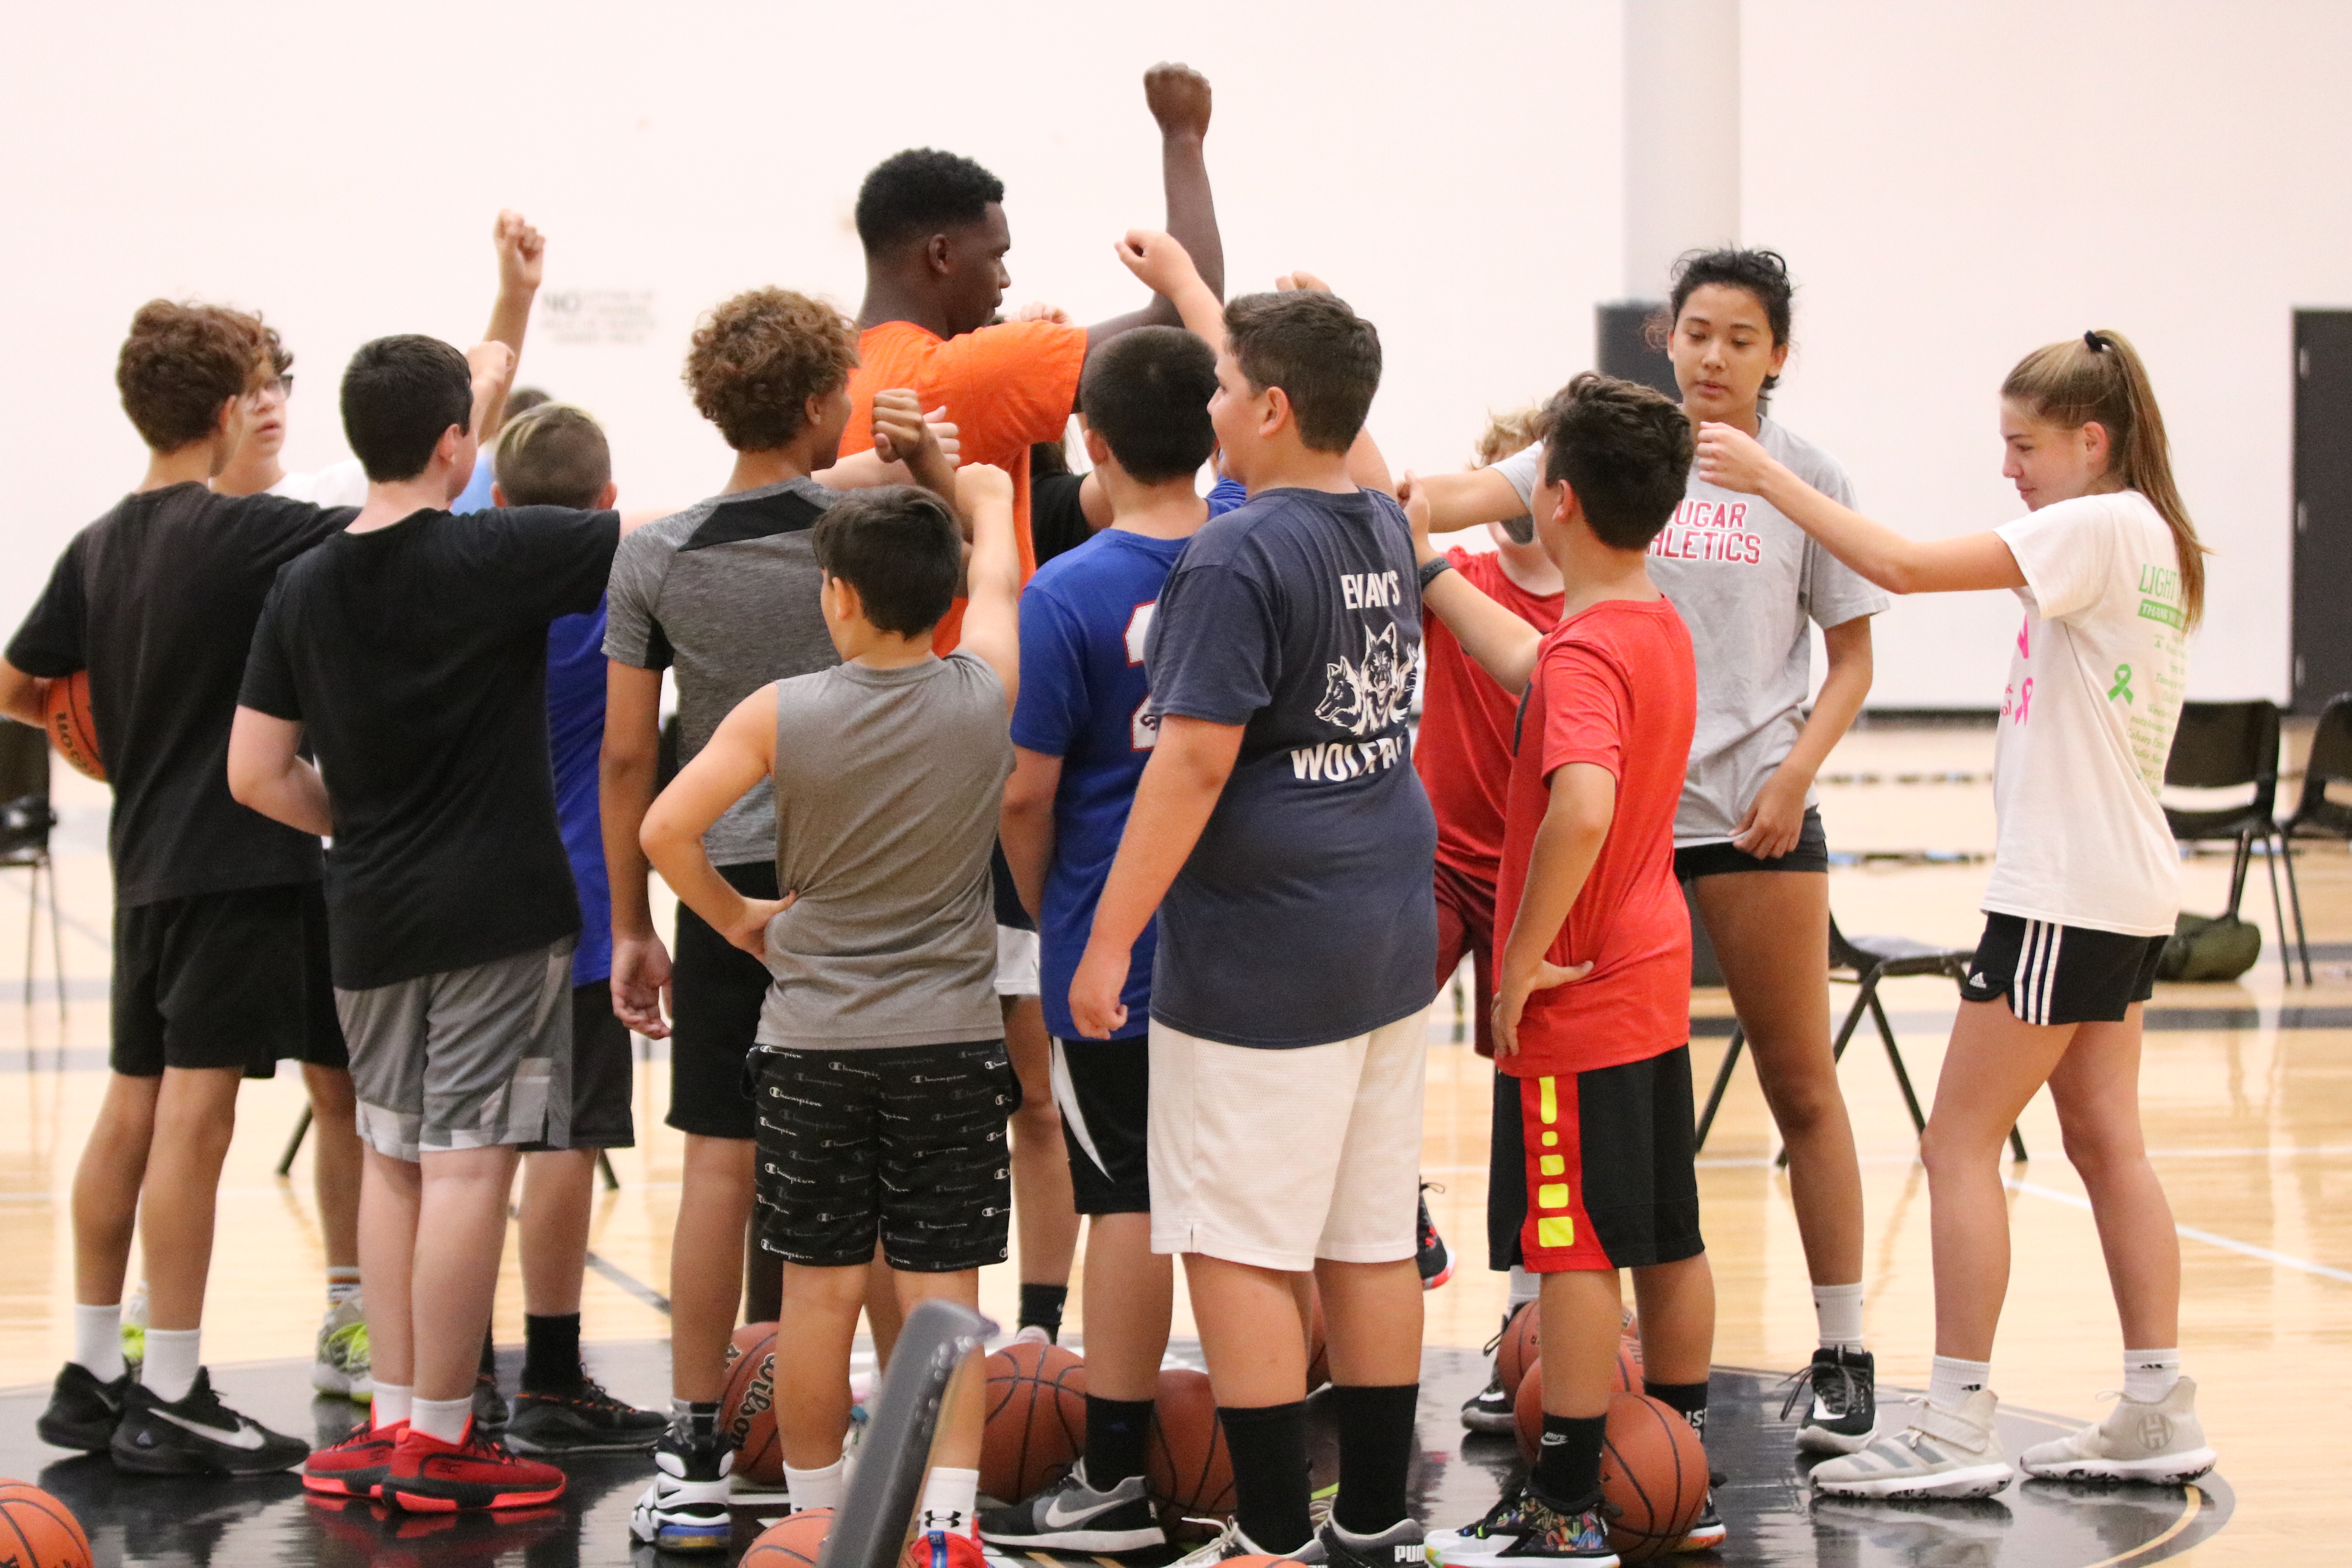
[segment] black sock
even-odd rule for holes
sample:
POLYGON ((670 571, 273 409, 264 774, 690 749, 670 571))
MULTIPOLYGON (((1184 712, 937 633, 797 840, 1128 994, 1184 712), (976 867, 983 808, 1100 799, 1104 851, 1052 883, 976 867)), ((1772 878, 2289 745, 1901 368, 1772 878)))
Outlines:
POLYGON ((1263 1407, 1219 1407, 1217 1414, 1232 1460, 1237 1503, 1234 1516, 1244 1534, 1261 1551, 1279 1554, 1293 1552, 1307 1544, 1315 1534, 1308 1510, 1310 1491, 1304 1427, 1304 1401, 1263 1407))
POLYGON ((490 1375, 495 1382, 497 1372, 495 1345, 489 1331, 486 1329, 482 1351, 478 1365, 479 1372, 490 1375))
POLYGON ((688 1430, 695 1436, 707 1438, 715 1435, 719 1411, 719 1401, 701 1402, 689 1402, 688 1408, 688 1430))
POLYGON ((1154 1400, 1118 1401, 1089 1394, 1086 1395, 1087 1425, 1085 1454, 1086 1479, 1097 1491, 1108 1491, 1126 1478, 1144 1475, 1147 1446, 1154 1410, 1154 1400))
POLYGON ((1561 1510, 1575 1507, 1597 1492, 1606 1426, 1606 1415, 1582 1418, 1554 1415, 1547 1412, 1543 1415, 1541 1440, 1532 1477, 1533 1489, 1547 1501, 1561 1510))
POLYGON ((1420 1388, 1418 1384, 1378 1386, 1333 1385, 1330 1397, 1340 1448, 1340 1482, 1331 1518, 1340 1528, 1359 1536, 1379 1534, 1409 1516, 1406 1491, 1409 1464, 1414 1446, 1414 1419, 1420 1388))
POLYGON ((1643 1388, 1645 1394, 1663 1402, 1682 1415, 1704 1440, 1706 1436, 1708 1385, 1706 1381, 1681 1384, 1662 1384, 1644 1378, 1643 1388))
POLYGON ((1056 1343, 1068 1291, 1067 1285, 1032 1284, 1024 1282, 1020 1287, 1020 1304, 1018 1327, 1043 1326, 1056 1343))
POLYGON ((546 1394, 569 1393, 583 1384, 583 1371, 580 1354, 581 1315, 576 1312, 558 1315, 527 1315, 525 1358, 520 1385, 526 1391, 546 1394))

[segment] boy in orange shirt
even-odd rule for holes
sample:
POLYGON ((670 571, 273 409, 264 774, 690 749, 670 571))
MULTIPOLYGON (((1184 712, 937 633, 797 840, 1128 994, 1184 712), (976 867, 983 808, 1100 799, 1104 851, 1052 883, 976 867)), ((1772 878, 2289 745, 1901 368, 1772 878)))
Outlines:
MULTIPOLYGON (((1713 1284, 1698 1226, 1688 1050, 1689 924, 1673 870, 1673 826, 1696 715, 1696 673, 1688 629, 1645 572, 1646 549, 1680 502, 1695 440, 1676 405, 1651 390, 1588 372, 1545 407, 1546 470, 1531 507, 1539 540, 1565 582, 1559 624, 1543 634, 1478 590, 1428 544, 1426 501, 1410 501, 1425 605, 1443 618, 1464 649, 1508 690, 1524 690, 1507 791, 1496 925, 1499 939, 1493 1026, 1497 1067, 1520 1090, 1496 1098, 1496 1145, 1521 1151, 1529 1198, 1520 1240, 1527 1268, 1541 1277, 1544 1430, 1534 1471, 1475 1524, 1428 1535, 1429 1560, 1444 1568, 1496 1568, 1528 1560, 1612 1564, 1598 1475, 1621 1308, 1617 1269, 1632 1268, 1641 1311, 1647 1388, 1703 1430, 1714 1316, 1713 1284)), ((1713 1546, 1723 1537, 1711 1508, 1685 1547, 1713 1546)))

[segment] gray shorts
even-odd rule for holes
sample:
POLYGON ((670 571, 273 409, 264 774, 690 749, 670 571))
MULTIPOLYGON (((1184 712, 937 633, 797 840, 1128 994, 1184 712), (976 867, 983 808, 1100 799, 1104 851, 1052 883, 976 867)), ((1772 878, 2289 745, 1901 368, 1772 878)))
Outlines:
POLYGON ((350 1052, 360 1134, 369 1146, 390 1157, 415 1162, 420 1153, 542 1142, 561 1147, 568 1137, 571 1110, 572 957, 576 940, 568 937, 555 944, 466 969, 429 974, 364 991, 336 990, 337 1005, 350 1052))

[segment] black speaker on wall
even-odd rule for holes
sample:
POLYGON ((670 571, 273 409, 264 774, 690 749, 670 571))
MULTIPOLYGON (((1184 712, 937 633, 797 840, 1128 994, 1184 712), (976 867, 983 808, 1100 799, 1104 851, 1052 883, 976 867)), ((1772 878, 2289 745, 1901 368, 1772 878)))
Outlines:
POLYGON ((1648 344, 1645 336, 1648 321, 1664 307, 1662 300, 1622 300, 1596 306, 1596 367, 1607 374, 1651 386, 1677 400, 1680 392, 1665 353, 1648 344))

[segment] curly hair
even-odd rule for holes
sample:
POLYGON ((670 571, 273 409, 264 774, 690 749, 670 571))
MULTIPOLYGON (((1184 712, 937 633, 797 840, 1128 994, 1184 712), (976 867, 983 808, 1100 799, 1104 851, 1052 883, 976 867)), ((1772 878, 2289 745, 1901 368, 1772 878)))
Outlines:
POLYGON ((1505 413, 1490 414, 1487 425, 1474 445, 1474 455, 1479 467, 1489 467, 1544 439, 1547 424, 1543 405, 1533 405, 1505 413))
POLYGON ((1575 494, 1587 522, 1602 542, 1617 550, 1643 550, 1668 522, 1684 496, 1696 444, 1695 430, 1678 405, 1651 387, 1588 371, 1576 376, 1544 405, 1547 481, 1566 484, 1575 494))
POLYGON ((698 325, 682 374, 698 412, 717 425, 730 446, 740 451, 769 450, 787 444, 804 427, 806 401, 841 387, 859 363, 856 326, 834 307, 789 290, 767 287, 741 293, 718 306, 698 325))
POLYGON ((269 360, 267 332, 257 317, 224 307, 155 299, 138 309, 119 354, 116 381, 126 414, 150 449, 170 453, 210 435, 225 402, 254 391, 263 380, 269 360))
POLYGON ((855 208, 855 223, 866 255, 880 256, 909 240, 983 220, 988 205, 1004 200, 1003 181, 972 160, 941 150, 923 148, 905 150, 883 161, 868 173, 861 185, 855 208))

